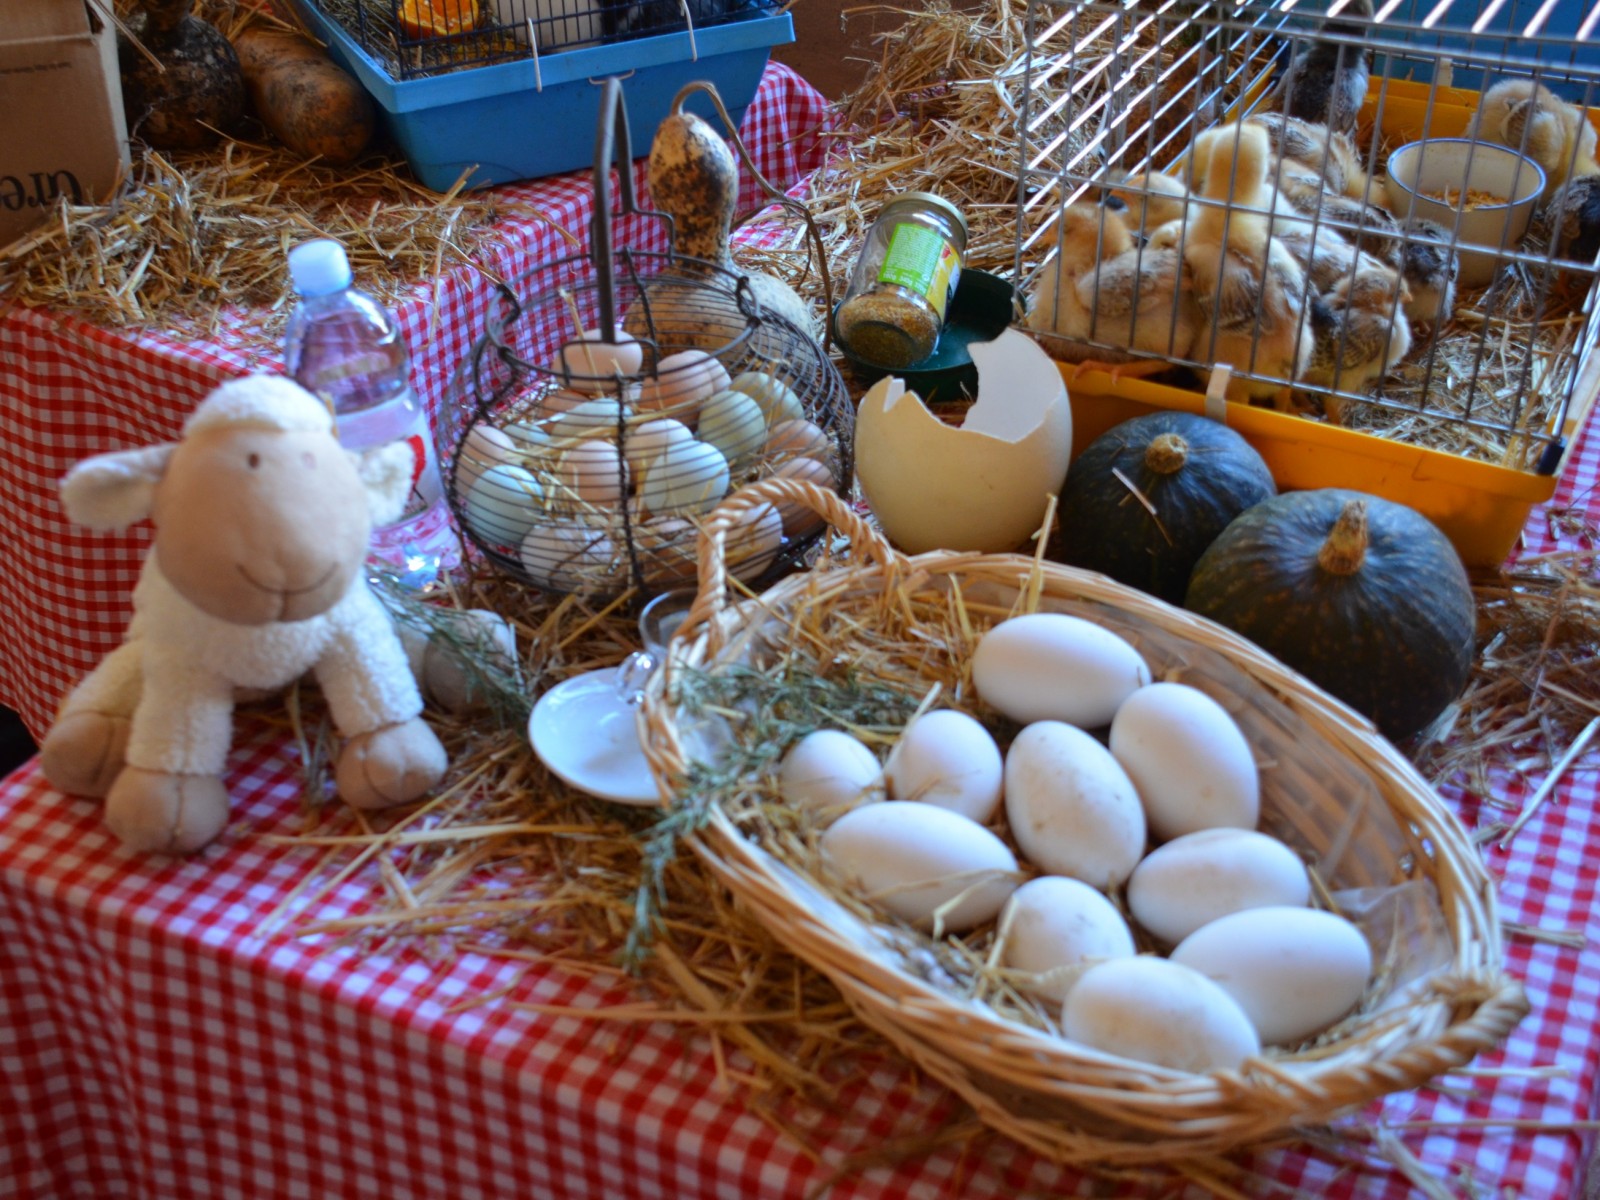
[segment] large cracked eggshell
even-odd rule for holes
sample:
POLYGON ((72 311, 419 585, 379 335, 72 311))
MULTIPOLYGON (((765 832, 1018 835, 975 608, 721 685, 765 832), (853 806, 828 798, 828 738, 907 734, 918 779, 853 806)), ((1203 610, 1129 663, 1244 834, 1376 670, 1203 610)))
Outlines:
POLYGON ((865 497, 886 535, 905 552, 913 554, 938 549, 1001 553, 1016 548, 1040 529, 1051 494, 1059 494, 1070 460, 1073 422, 1066 389, 1056 365, 1026 334, 1009 329, 991 342, 973 344, 969 349, 978 373, 977 398, 960 427, 945 424, 895 375, 879 380, 859 404, 855 435, 856 469, 865 497))

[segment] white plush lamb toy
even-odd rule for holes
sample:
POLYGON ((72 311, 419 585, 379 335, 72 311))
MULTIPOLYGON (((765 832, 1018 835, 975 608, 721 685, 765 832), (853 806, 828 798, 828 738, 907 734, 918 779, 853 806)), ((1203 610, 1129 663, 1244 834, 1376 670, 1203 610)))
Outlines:
POLYGON ((98 530, 119 530, 148 515, 157 530, 133 596, 134 614, 126 638, 68 697, 41 747, 42 769, 52 785, 69 794, 106 798, 106 823, 134 850, 193 853, 215 838, 226 824, 230 801, 221 779, 231 741, 231 714, 237 695, 284 688, 307 672, 315 673, 344 744, 334 774, 341 797, 360 809, 415 801, 443 777, 447 756, 420 716, 422 701, 391 619, 366 582, 363 570, 371 525, 397 517, 409 485, 409 450, 399 446, 355 454, 339 446, 326 406, 286 377, 258 375, 227 382, 205 399, 186 422, 182 442, 91 457, 72 469, 61 484, 64 503, 72 520, 98 530))

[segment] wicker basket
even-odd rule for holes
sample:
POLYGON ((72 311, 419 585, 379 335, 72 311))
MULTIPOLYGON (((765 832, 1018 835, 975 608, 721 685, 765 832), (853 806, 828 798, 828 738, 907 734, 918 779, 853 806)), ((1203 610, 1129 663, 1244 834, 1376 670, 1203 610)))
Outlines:
MULTIPOLYGON (((1158 678, 1180 676, 1218 700, 1239 723, 1262 765, 1262 829, 1296 847, 1371 941, 1378 968, 1358 1011, 1305 1047, 1268 1051, 1236 1071, 1193 1075, 1096 1052, 936 983, 907 932, 835 891, 812 862, 782 861, 762 845, 764 820, 716 804, 694 850, 783 944, 831 978, 864 1021, 969 1101, 987 1123, 1051 1158, 1079 1165, 1115 1166, 1198 1158, 1288 1137, 1389 1093, 1412 1088, 1497 1044, 1527 1011, 1521 986, 1504 973, 1492 882, 1460 825, 1425 782, 1366 721, 1240 637, 1220 627, 1097 575, 1018 556, 944 552, 902 557, 834 495, 795 481, 773 479, 711 516, 700 545, 701 588, 696 603, 646 695, 642 721, 651 767, 676 790, 691 762, 739 735, 738 725, 684 710, 675 680, 737 664, 763 666, 805 629, 805 642, 833 646, 832 662, 850 660, 852 631, 902 620, 915 645, 921 613, 949 613, 956 592, 963 611, 1004 617, 1009 611, 1060 610, 1097 620, 1136 644, 1158 678), (789 577, 753 600, 729 602, 720 542, 744 505, 780 500, 810 505, 850 539, 850 553, 840 564, 789 577)), ((930 635, 921 658, 970 655, 971 642, 942 645, 930 635)), ((916 665, 901 683, 917 695, 916 665)))

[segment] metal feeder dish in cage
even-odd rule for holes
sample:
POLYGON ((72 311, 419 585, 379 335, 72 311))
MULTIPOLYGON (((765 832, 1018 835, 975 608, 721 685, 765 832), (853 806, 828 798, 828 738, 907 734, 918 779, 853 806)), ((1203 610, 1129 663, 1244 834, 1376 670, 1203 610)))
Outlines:
MULTIPOLYGON (((853 413, 843 381, 819 344, 793 325, 760 309, 743 276, 676 255, 612 250, 609 169, 614 148, 624 168, 631 156, 619 82, 608 80, 596 155, 592 253, 541 265, 502 290, 503 304, 457 376, 439 425, 440 453, 452 509, 463 534, 497 567, 544 590, 610 597, 633 588, 646 595, 696 581, 699 524, 726 496, 772 475, 802 479, 845 493, 851 482, 853 413)), ((815 513, 765 504, 729 534, 725 556, 730 573, 747 584, 774 577, 798 562, 824 529, 815 513)), ((620 170, 623 212, 638 212, 630 173, 620 170)))
POLYGON ((1093 1, 1069 6, 1028 5, 1028 72, 1019 89, 1016 280, 1028 303, 1027 326, 1070 375, 1078 449, 1122 420, 1165 407, 1207 412, 1234 427, 1262 453, 1281 488, 1350 487, 1415 507, 1446 532, 1468 565, 1496 567, 1513 548, 1533 505, 1550 498, 1565 447, 1599 394, 1596 251, 1600 249, 1600 58, 1592 12, 1571 29, 1573 6, 1483 6, 1472 0, 1329 1, 1313 15, 1292 0, 1250 0, 1224 10, 1093 1))

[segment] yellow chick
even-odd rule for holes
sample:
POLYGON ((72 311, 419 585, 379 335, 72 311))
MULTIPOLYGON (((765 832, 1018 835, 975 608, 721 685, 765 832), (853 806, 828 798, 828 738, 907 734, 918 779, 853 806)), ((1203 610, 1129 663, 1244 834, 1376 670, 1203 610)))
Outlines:
MULTIPOLYGON (((1339 281, 1329 292, 1313 301, 1309 315, 1314 340, 1311 357, 1301 377, 1305 383, 1345 392, 1362 393, 1409 352, 1413 337, 1402 307, 1411 298, 1408 286, 1397 273, 1369 259, 1368 265, 1339 281)), ((1343 424, 1345 400, 1341 396, 1327 395, 1324 407, 1330 421, 1343 424)))
POLYGON ((1483 96, 1466 136, 1504 145, 1526 154, 1541 166, 1546 174, 1545 196, 1553 196, 1572 177, 1600 174, 1600 165, 1596 161, 1597 135, 1594 127, 1577 107, 1563 100, 1542 85, 1525 78, 1511 78, 1495 84, 1483 96))
MULTIPOLYGON (((1202 321, 1194 342, 1194 356, 1205 361, 1230 364, 1237 370, 1289 380, 1302 375, 1312 349, 1306 298, 1309 285, 1304 271, 1272 233, 1269 212, 1273 197, 1266 178, 1270 146, 1265 131, 1252 126, 1228 126, 1196 148, 1196 164, 1204 164, 1202 190, 1183 233, 1183 254, 1190 271, 1202 321)), ((1235 377, 1228 384, 1228 399, 1240 400, 1278 396, 1282 389, 1276 382, 1235 377)))
POLYGON ((1121 205, 1127 225, 1135 234, 1146 236, 1157 228, 1187 215, 1189 191, 1177 177, 1159 171, 1119 173, 1109 180, 1102 197, 1102 203, 1114 209, 1121 205))
POLYGON ((1179 359, 1189 354, 1197 320, 1181 256, 1172 248, 1138 247, 1121 213, 1082 202, 1066 207, 1059 220, 1057 255, 1042 272, 1032 294, 1026 324, 1035 331, 1050 336, 1048 343, 1057 356, 1078 363, 1081 370, 1126 363, 1132 350, 1179 359))

